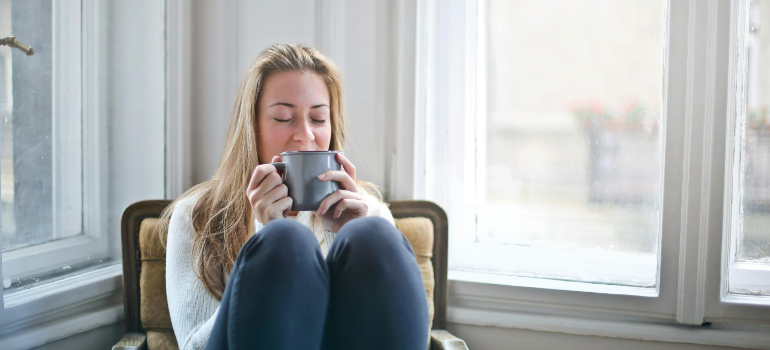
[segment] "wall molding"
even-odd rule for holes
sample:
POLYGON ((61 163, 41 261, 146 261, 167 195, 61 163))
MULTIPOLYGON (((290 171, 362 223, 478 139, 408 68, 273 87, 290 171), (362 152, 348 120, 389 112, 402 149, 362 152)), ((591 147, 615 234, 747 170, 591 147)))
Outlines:
POLYGON ((166 31, 165 35, 166 55, 165 59, 166 65, 166 106, 165 135, 166 139, 165 156, 165 198, 175 199, 192 186, 191 141, 190 112, 191 80, 191 2, 181 0, 166 0, 166 31))
POLYGON ((534 331, 635 340, 725 346, 759 349, 770 349, 770 333, 767 328, 748 326, 728 326, 724 325, 702 326, 693 326, 662 322, 634 321, 567 316, 468 308, 449 306, 448 311, 448 321, 451 323, 500 328, 529 330, 534 331))
POLYGON ((28 349, 123 320, 123 305, 122 264, 113 265, 45 284, 40 286, 4 295, 5 311, 0 329, 0 341, 4 349, 28 349))
POLYGON ((316 0, 315 47, 328 57, 332 59, 345 76, 345 52, 346 48, 345 31, 346 23, 345 19, 346 15, 346 0, 316 0))
POLYGON ((415 146, 421 136, 416 133, 416 112, 417 108, 416 93, 417 72, 416 67, 417 58, 418 6, 423 6, 426 0, 418 1, 397 0, 387 3, 392 13, 388 20, 388 28, 392 46, 388 53, 393 73, 390 77, 393 81, 391 87, 389 100, 395 104, 387 111, 393 120, 388 132, 395 137, 386 137, 385 157, 386 185, 389 200, 405 200, 414 199, 416 187, 415 170, 421 168, 415 166, 418 159, 415 155, 415 146))

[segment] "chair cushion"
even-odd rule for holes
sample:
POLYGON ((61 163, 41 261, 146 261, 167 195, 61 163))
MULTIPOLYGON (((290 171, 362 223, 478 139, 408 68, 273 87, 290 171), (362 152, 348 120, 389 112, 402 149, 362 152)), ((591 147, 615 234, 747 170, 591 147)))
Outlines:
POLYGON ((139 242, 141 255, 141 260, 145 261, 148 260, 154 260, 165 261, 165 247, 164 249, 165 241, 161 243, 160 236, 156 231, 156 227, 159 221, 159 218, 147 218, 141 221, 139 242))
POLYGON ((165 261, 143 261, 140 276, 140 317, 143 329, 148 329, 169 330, 173 329, 171 323, 166 294, 165 277, 165 261))
POLYGON ((394 219, 396 226, 405 236, 410 243, 415 254, 422 276, 427 296, 429 316, 429 329, 431 329, 434 315, 434 291, 435 283, 433 267, 431 260, 433 250, 434 230, 432 222, 429 219, 421 217, 412 218, 394 219))
POLYGON ((140 296, 140 318, 142 326, 147 332, 147 350, 178 349, 172 326, 168 309, 165 280, 165 250, 161 244, 156 228, 158 222, 158 218, 147 218, 141 221, 139 236, 140 258, 141 262, 139 278, 140 296))
MULTIPOLYGON (((178 349, 172 326, 168 309, 165 281, 165 251, 156 230, 158 218, 147 218, 141 221, 139 236, 140 257, 141 261, 140 283, 140 319, 143 327, 147 332, 147 342, 148 350, 178 349)), ((433 298, 435 282, 431 260, 433 248, 433 240, 434 236, 432 222, 426 218, 405 218, 395 220, 396 227, 401 231, 410 243, 415 254, 423 279, 428 300, 429 318, 429 330, 431 327, 434 314, 434 302, 433 298)))
POLYGON ((147 331, 147 343, 148 349, 157 350, 177 350, 179 349, 176 337, 172 331, 163 330, 165 331, 147 331))

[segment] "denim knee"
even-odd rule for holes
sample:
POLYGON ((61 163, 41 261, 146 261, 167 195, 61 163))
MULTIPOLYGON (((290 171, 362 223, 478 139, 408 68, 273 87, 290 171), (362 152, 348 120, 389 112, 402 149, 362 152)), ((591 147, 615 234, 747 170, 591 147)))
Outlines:
POLYGON ((278 219, 270 222, 251 237, 244 245, 239 254, 247 258, 255 253, 258 247, 265 246, 275 249, 268 249, 269 252, 280 252, 279 257, 302 256, 311 256, 312 251, 318 246, 315 236, 309 228, 291 219, 278 219))
POLYGON ((337 250, 341 249, 345 246, 353 247, 357 250, 361 250, 369 254, 373 254, 378 255, 383 254, 388 255, 396 250, 400 250, 404 248, 413 256, 414 254, 408 241, 398 229, 392 224, 386 220, 380 217, 367 217, 353 220, 347 223, 340 231, 334 241, 332 249, 330 249, 330 255, 333 249, 337 250))

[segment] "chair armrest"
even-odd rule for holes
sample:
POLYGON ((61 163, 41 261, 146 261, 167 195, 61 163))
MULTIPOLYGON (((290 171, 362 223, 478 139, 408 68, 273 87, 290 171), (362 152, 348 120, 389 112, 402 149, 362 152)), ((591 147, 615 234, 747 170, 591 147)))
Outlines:
POLYGON ((119 342, 112 347, 112 350, 146 350, 146 339, 147 337, 145 333, 126 333, 119 342))
POLYGON ((469 350, 466 344, 462 339, 458 338, 445 330, 432 330, 430 331, 432 350, 469 350))

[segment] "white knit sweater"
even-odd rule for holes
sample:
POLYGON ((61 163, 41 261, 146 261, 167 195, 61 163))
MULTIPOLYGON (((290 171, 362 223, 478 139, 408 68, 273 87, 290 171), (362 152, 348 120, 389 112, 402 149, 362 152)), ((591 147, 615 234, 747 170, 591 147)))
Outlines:
MULTIPOLYGON (((191 219, 191 212, 201 194, 197 194, 178 202, 170 219, 166 251, 166 282, 169 311, 175 335, 182 350, 205 348, 218 312, 220 303, 206 291, 200 279, 196 276, 197 258, 191 256, 195 234, 191 219)), ((323 230, 320 220, 313 212, 299 212, 297 216, 291 218, 309 227, 315 234, 325 258, 336 233, 323 230)), ((380 216, 393 223, 392 215, 387 207, 372 196, 367 196, 367 203, 369 207, 369 216, 380 216)), ((264 226, 255 220, 256 232, 264 226)))

